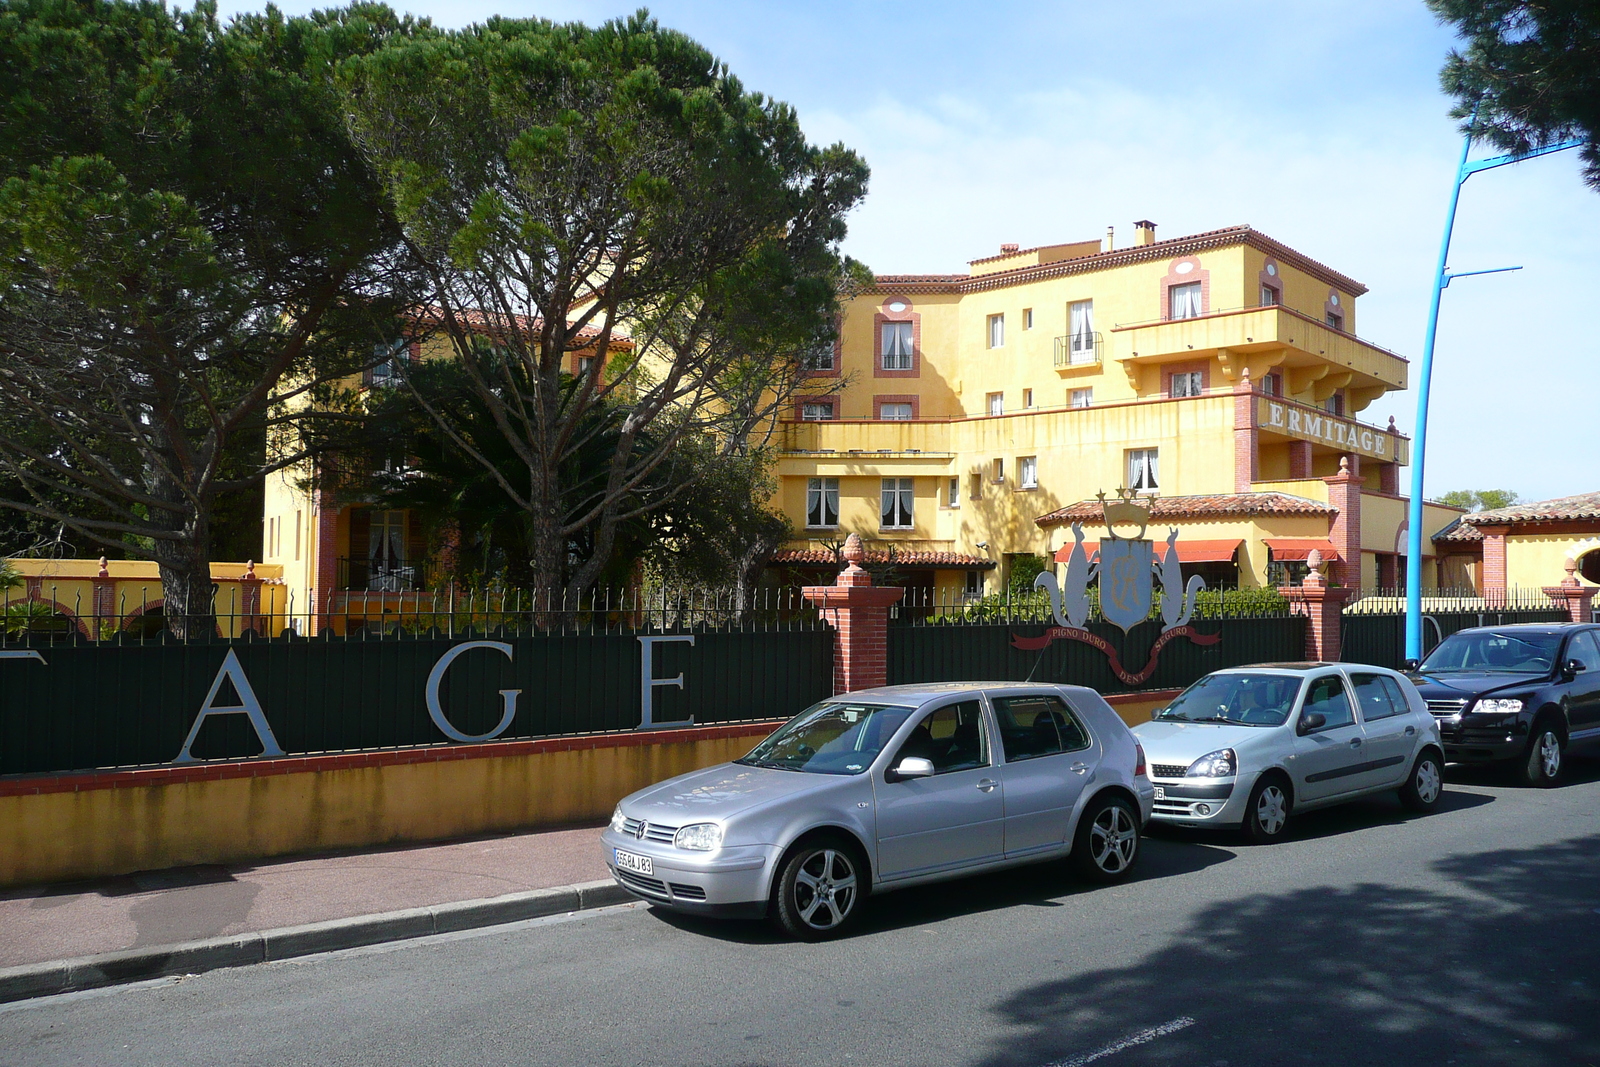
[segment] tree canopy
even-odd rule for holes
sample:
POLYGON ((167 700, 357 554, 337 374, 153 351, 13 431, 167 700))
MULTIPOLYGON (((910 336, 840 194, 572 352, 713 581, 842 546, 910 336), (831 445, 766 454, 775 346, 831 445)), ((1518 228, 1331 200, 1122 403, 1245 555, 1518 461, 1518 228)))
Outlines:
POLYGON ((1519 496, 1514 491, 1499 489, 1477 491, 1469 490, 1456 490, 1448 492, 1438 498, 1439 502, 1450 506, 1463 508, 1471 512, 1494 510, 1511 506, 1519 502, 1519 496))
POLYGON ((1592 0, 1427 0, 1430 10, 1467 40, 1465 48, 1451 53, 1441 73, 1442 86, 1459 101, 1451 113, 1461 119, 1477 114, 1472 130, 1509 152, 1524 152, 1533 147, 1566 139, 1581 139, 1587 142, 1582 150, 1589 185, 1600 189, 1600 6, 1592 0))

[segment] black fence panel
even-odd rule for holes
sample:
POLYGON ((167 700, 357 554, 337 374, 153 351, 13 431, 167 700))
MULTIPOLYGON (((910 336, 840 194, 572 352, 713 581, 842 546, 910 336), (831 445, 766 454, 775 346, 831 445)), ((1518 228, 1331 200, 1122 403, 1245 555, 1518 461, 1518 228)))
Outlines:
MULTIPOLYGON (((1038 638, 1049 628, 1037 623, 964 624, 890 627, 888 635, 888 676, 890 684, 964 680, 1031 681, 1085 685, 1104 693, 1185 687, 1212 670, 1251 663, 1303 660, 1306 619, 1297 615, 1260 618, 1233 618, 1195 626, 1200 631, 1221 636, 1215 644, 1198 644, 1182 636, 1168 642, 1160 651, 1153 673, 1135 688, 1120 680, 1105 652, 1081 641, 1057 639, 1038 652, 1013 647, 1012 637, 1038 638)), ((1160 622, 1140 623, 1126 634, 1112 624, 1090 623, 1087 630, 1107 641, 1128 673, 1143 672, 1162 630, 1160 622)))
MULTIPOLYGON (((280 639, 175 643, 55 642, 30 651, 13 646, 0 661, 0 775, 170 763, 177 757, 203 706, 236 707, 248 701, 231 680, 219 678, 231 654, 280 746, 288 755, 450 743, 430 716, 426 698, 430 673, 461 640, 423 638, 411 640, 280 639)), ((449 725, 467 736, 494 731, 504 707, 502 691, 518 690, 515 717, 498 740, 636 729, 642 721, 644 669, 664 684, 649 686, 653 722, 702 724, 786 718, 832 693, 833 632, 821 629, 662 634, 472 635, 510 648, 475 648, 457 655, 438 681, 439 704, 449 725)), ((260 754, 262 748, 246 715, 208 715, 190 751, 198 759, 242 758, 260 754)))
MULTIPOLYGON (((1399 669, 1405 660, 1405 614, 1347 611, 1341 618, 1341 660, 1348 662, 1364 663, 1399 669)), ((1473 627, 1535 622, 1560 623, 1570 621, 1566 610, 1552 608, 1424 613, 1423 619, 1423 648, 1425 656, 1444 638, 1460 630, 1473 627)))

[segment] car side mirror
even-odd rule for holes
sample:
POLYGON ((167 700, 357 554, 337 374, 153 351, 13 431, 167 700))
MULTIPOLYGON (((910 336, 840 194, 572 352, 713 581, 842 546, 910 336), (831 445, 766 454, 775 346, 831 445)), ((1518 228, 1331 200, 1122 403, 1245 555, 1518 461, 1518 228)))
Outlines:
POLYGON ((1166 709, 1164 708, 1156 708, 1151 710, 1150 715, 1151 722, 1157 720, 1166 709))
POLYGON ((1580 660, 1574 659, 1569 659, 1563 666, 1562 670, 1569 678, 1573 677, 1579 673, 1586 671, 1586 667, 1580 660))
POLYGON ((934 766, 929 759, 917 757, 905 757, 896 768, 891 769, 887 778, 892 782, 933 776, 935 772, 934 766))
POLYGON ((1402 668, 1405 671, 1416 671, 1420 666, 1420 661, 1414 658, 1408 658, 1403 661, 1402 668))
POLYGON ((1302 713, 1298 724, 1297 733, 1304 735, 1321 728, 1326 724, 1326 717, 1322 712, 1311 711, 1302 713))

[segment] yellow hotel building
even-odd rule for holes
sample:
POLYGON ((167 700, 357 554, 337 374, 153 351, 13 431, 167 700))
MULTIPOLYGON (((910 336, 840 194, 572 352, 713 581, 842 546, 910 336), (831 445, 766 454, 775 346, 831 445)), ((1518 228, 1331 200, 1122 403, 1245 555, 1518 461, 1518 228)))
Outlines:
MULTIPOLYGON (((953 275, 879 275, 874 289, 849 301, 834 351, 815 360, 813 374, 839 380, 834 395, 800 400, 783 427, 779 501, 796 534, 775 560, 780 567, 832 571, 833 547, 851 532, 860 534, 876 559, 893 559, 898 580, 946 599, 999 589, 1015 554, 1052 554, 1073 543, 1071 523, 1082 523, 1089 546, 1103 532, 1095 494, 1128 487, 1152 498, 1151 538, 1179 529, 1179 558, 1214 585, 1256 586, 1296 579, 1313 546, 1337 562, 1331 573, 1345 585, 1392 588, 1403 581, 1407 501, 1397 493, 1410 442, 1392 427, 1364 424, 1359 414, 1381 396, 1407 387, 1407 360, 1358 337, 1357 305, 1365 286, 1245 225, 1157 241, 1153 222, 1139 222, 1132 246, 1118 249, 1107 239, 1023 249, 1010 244, 953 275)), ((1429 505, 1424 545, 1461 512, 1429 505)), ((1437 587, 1436 566, 1428 566, 1423 583, 1437 587)))

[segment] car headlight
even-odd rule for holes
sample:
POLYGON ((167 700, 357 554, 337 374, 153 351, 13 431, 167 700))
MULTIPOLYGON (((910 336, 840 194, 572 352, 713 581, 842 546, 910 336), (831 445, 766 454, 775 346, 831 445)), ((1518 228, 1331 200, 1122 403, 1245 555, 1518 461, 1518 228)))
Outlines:
POLYGON ((1203 756, 1190 765, 1186 773, 1186 777, 1222 777, 1235 775, 1237 768, 1236 753, 1230 748, 1216 751, 1203 756))
POLYGON ((1522 699, 1510 699, 1492 698, 1479 700, 1473 709, 1477 712, 1491 714, 1517 714, 1523 709, 1524 703, 1522 699))
POLYGON ((614 832, 620 833, 624 831, 626 820, 619 804, 614 811, 610 823, 610 829, 614 832))
POLYGON ((678 830, 674 838, 674 846, 681 849, 700 851, 711 851, 720 847, 723 839, 723 830, 720 825, 711 823, 702 823, 685 826, 678 830))

